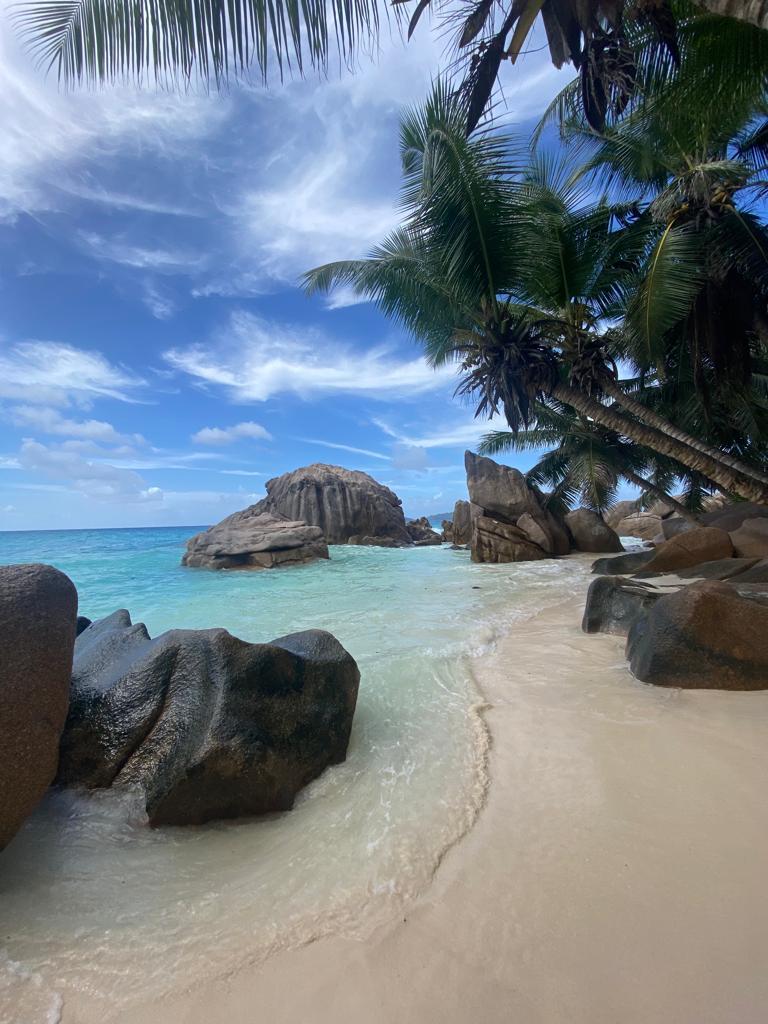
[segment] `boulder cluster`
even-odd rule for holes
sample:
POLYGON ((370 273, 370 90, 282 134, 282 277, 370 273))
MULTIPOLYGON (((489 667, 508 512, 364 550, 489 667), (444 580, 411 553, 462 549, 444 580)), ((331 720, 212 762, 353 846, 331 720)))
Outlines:
POLYGON ((289 809, 301 787, 346 756, 360 677, 356 663, 331 634, 313 629, 260 644, 245 643, 222 629, 172 630, 154 639, 123 610, 94 623, 77 616, 77 592, 68 577, 48 565, 20 565, 0 568, 0 738, 0 850, 8 843, 50 785, 87 788, 130 787, 141 792, 151 825, 183 825, 289 809))
POLYGON ((596 560, 592 571, 598 575, 589 588, 582 626, 586 632, 609 632, 627 637, 626 652, 632 673, 642 681, 664 686, 747 690, 768 688, 768 648, 765 643, 768 627, 768 507, 740 503, 702 516, 705 525, 697 526, 681 519, 669 521, 679 524, 670 537, 649 550, 596 560))
POLYGON ((327 464, 313 464, 269 480, 266 485, 267 497, 190 539, 182 561, 185 566, 215 569, 258 569, 300 564, 329 557, 328 544, 342 544, 399 547, 442 543, 426 519, 406 522, 401 501, 394 492, 365 473, 327 464))
POLYGON ((469 546, 473 561, 499 563, 537 560, 569 554, 573 550, 589 552, 621 552, 623 548, 617 534, 593 511, 581 507, 560 519, 546 507, 544 496, 532 487, 520 471, 467 451, 464 455, 470 501, 457 501, 452 521, 443 522, 444 539, 457 546, 469 546))

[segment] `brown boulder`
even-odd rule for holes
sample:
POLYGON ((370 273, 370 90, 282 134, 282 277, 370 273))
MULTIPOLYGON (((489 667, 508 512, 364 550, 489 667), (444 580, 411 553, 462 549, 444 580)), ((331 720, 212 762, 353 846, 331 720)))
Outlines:
POLYGON ((58 761, 59 741, 67 714, 77 615, 77 591, 67 576, 50 566, 30 563, 0 568, 0 774, 0 849, 4 848, 41 798, 55 776, 58 761))
POLYGON ((405 525, 412 541, 415 546, 427 546, 440 545, 442 542, 440 535, 433 529, 427 517, 421 517, 410 521, 405 525))
POLYGON ((755 518, 768 518, 768 506, 761 504, 743 501, 739 501, 708 511, 701 517, 702 525, 715 526, 729 532, 735 531, 748 520, 755 518))
POLYGON ((519 528, 482 515, 474 518, 471 551, 471 558, 475 562, 505 563, 538 560, 548 557, 545 551, 533 542, 519 528))
POLYGON ((472 506, 470 502, 462 500, 458 500, 455 504, 452 527, 452 542, 457 545, 468 545, 471 543, 472 530, 472 520, 478 514, 480 510, 472 506))
POLYGON ((768 646, 764 643, 768 630, 768 601, 758 592, 752 600, 738 592, 734 586, 720 581, 706 581, 693 584, 677 592, 660 597, 646 614, 637 618, 631 628, 627 643, 627 655, 632 673, 642 681, 662 686, 740 690, 768 689, 768 646))
POLYGON ((625 551, 617 533, 595 512, 586 508, 580 508, 567 514, 565 520, 576 549, 581 552, 602 553, 616 553, 625 551))
POLYGON ((330 557, 321 529, 302 522, 288 520, 281 516, 259 511, 259 505, 253 505, 226 518, 217 525, 189 539, 182 561, 184 566, 213 569, 265 569, 288 565, 295 565, 330 557))
POLYGON ((673 572, 703 563, 731 557, 734 552, 730 538, 725 531, 711 527, 701 527, 680 534, 661 544, 656 550, 654 556, 644 567, 644 572, 664 573, 673 572))
POLYGON ((768 517, 758 518, 746 518, 737 529, 731 531, 730 537, 737 555, 743 557, 752 557, 761 559, 768 557, 768 517))

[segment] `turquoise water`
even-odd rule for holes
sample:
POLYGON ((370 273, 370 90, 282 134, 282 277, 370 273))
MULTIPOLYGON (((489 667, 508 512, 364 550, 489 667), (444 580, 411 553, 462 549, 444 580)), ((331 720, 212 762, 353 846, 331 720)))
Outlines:
POLYGON ((68 994, 76 990, 118 1008, 137 994, 128 981, 140 971, 144 999, 333 931, 363 935, 424 889, 446 849, 469 828, 481 805, 485 789, 486 736, 479 709, 483 700, 472 678, 472 659, 517 621, 583 590, 588 568, 582 559, 500 566, 472 565, 467 552, 441 547, 406 549, 331 547, 331 560, 273 572, 213 572, 180 567, 184 544, 193 528, 0 533, 0 562, 46 561, 65 571, 78 586, 81 613, 96 618, 124 606, 155 635, 168 628, 222 626, 246 640, 261 641, 311 626, 331 630, 357 659, 363 677, 347 762, 331 769, 302 792, 293 811, 267 818, 188 829, 148 830, 136 803, 119 801, 111 794, 53 793, 4 852, 0 861, 0 1012, 0 1021, 54 1022, 68 994))

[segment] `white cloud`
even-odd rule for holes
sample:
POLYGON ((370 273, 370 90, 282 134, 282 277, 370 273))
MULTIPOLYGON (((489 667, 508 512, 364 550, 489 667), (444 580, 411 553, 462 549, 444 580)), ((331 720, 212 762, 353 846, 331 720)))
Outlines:
POLYGON ((206 427, 201 429, 194 434, 191 439, 194 443, 214 446, 225 445, 241 439, 249 439, 272 440, 272 435, 262 426, 252 421, 246 421, 226 428, 206 427))
POLYGON ((44 406, 15 406, 8 411, 13 424, 23 427, 30 427, 43 433, 68 437, 74 439, 112 444, 139 445, 146 443, 144 438, 139 434, 124 435, 118 432, 113 425, 107 422, 92 419, 83 421, 78 421, 64 416, 56 409, 44 406))
POLYGON ((226 475, 249 477, 256 476, 265 476, 266 473, 258 471, 237 469, 222 469, 218 471, 226 475))
POLYGON ((131 394, 144 385, 144 381, 126 368, 111 364, 101 353, 77 348, 63 343, 44 341, 28 341, 12 344, 0 342, 0 397, 48 405, 65 405, 71 402, 86 406, 96 398, 112 398, 127 402, 135 400, 131 394))
POLYGON ((475 446, 483 435, 492 430, 503 430, 508 428, 503 417, 499 416, 488 420, 474 420, 451 424, 439 429, 430 430, 422 434, 410 434, 379 419, 372 419, 373 423, 386 434, 407 447, 429 449, 433 448, 475 446))
POLYGON ((316 445, 357 454, 369 456, 386 461, 390 461, 390 456, 374 451, 339 443, 330 442, 323 440, 312 438, 298 438, 298 440, 304 443, 316 445))
POLYGON ((202 264, 204 258, 186 251, 147 247, 133 244, 122 237, 108 238, 95 232, 81 231, 77 236, 84 249, 95 258, 117 263, 133 268, 149 270, 161 273, 187 273, 202 264))
POLYGON ((444 387, 451 374, 451 369, 433 370, 422 357, 403 360, 384 347, 361 350, 344 347, 328 338, 316 329, 273 322, 242 312, 232 314, 227 330, 214 342, 169 350, 163 355, 170 365, 206 384, 223 388, 234 402, 264 401, 277 394, 292 393, 302 398, 345 393, 384 399, 418 395, 444 387))
POLYGON ((59 446, 47 446, 30 439, 23 441, 19 455, 20 467, 32 472, 38 472, 52 479, 66 482, 69 488, 100 502, 139 502, 160 501, 163 493, 159 487, 148 487, 145 482, 137 473, 103 462, 87 460, 77 453, 59 446))

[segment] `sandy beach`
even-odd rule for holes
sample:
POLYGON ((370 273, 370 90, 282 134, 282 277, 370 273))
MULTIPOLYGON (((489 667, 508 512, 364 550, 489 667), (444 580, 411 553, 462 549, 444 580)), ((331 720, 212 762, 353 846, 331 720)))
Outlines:
MULTIPOLYGON (((581 602, 568 602, 519 626, 476 666, 491 738, 488 799, 473 829, 447 853, 427 891, 394 920, 362 941, 339 937, 320 940, 205 986, 119 1014, 120 1024, 242 1024, 262 1019, 285 1024, 343 1022, 574 1024, 753 1024, 764 1021, 768 995, 768 891, 764 880, 768 820, 766 750, 768 746, 768 694, 659 690, 636 682, 624 667, 622 639, 580 633, 581 602)), ((95 1024, 108 1018, 105 1006, 66 998, 63 1024, 95 1024)))

